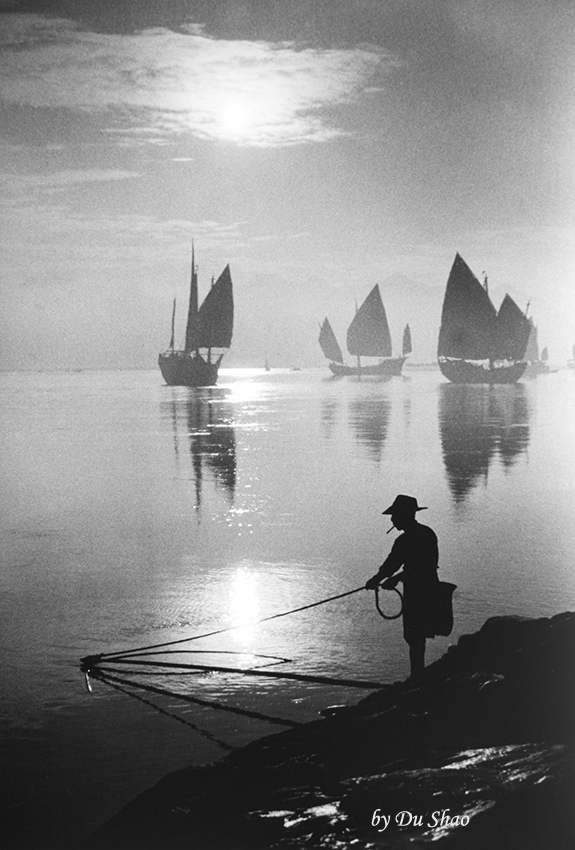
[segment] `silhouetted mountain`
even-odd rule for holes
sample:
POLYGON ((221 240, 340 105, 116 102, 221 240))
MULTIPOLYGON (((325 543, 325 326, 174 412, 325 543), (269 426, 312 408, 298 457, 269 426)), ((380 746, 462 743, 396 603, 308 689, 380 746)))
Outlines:
MULTIPOLYGON (((436 363, 437 343, 446 280, 434 286, 418 283, 401 274, 395 274, 382 280, 370 280, 356 290, 350 285, 336 285, 318 276, 289 281, 276 275, 256 275, 248 285, 243 284, 236 286, 236 330, 232 348, 226 359, 226 365, 262 365, 266 356, 272 366, 322 366, 326 362, 317 343, 320 323, 327 314, 346 358, 345 340, 348 326, 354 316, 355 304, 361 304, 375 283, 379 285, 391 333, 394 353, 399 355, 404 325, 410 323, 414 351, 408 361, 436 363)), ((536 297, 531 300, 530 314, 535 313, 541 323, 556 324, 551 307, 544 298, 536 297)), ((509 293, 524 310, 530 298, 528 292, 512 289, 509 293)), ((503 287, 489 289, 494 303, 498 309, 506 291, 503 287)))
MULTIPOLYGON (((360 304, 377 281, 370 281, 356 291, 349 287, 336 286, 318 277, 305 279, 296 283, 273 275, 265 276, 257 275, 248 286, 236 287, 236 329, 232 349, 225 361, 228 366, 244 364, 259 365, 267 355, 271 365, 323 366, 325 362, 317 341, 320 323, 327 314, 343 349, 348 326, 354 316, 356 300, 360 304)), ((412 362, 435 362, 443 290, 416 283, 402 275, 396 274, 379 283, 392 337, 394 353, 400 353, 403 328, 408 321, 412 330, 413 347, 412 362)))

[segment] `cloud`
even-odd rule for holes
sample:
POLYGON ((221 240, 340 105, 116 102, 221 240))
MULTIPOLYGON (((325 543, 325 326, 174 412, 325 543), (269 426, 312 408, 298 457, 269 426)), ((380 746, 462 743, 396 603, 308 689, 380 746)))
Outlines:
POLYGON ((139 177, 136 172, 114 169, 99 169, 77 170, 69 169, 46 174, 22 175, 0 173, 0 185, 16 194, 25 192, 29 189, 35 190, 39 188, 49 191, 55 191, 64 190, 73 186, 88 183, 103 183, 139 177))
POLYGON ((182 218, 159 220, 155 216, 142 214, 100 215, 96 212, 81 212, 65 204, 43 203, 22 200, 12 201, 4 195, 0 207, 5 233, 2 274, 4 287, 10 288, 25 276, 31 274, 48 275, 50 281, 77 275, 81 271, 91 267, 100 274, 104 270, 120 275, 128 269, 156 268, 180 257, 187 258, 192 237, 200 247, 203 260, 216 263, 220 255, 239 254, 245 246, 244 221, 224 222, 207 219, 193 221, 182 218))
POLYGON ((103 115, 115 129, 119 118, 125 131, 137 130, 142 124, 165 136, 185 132, 204 139, 264 146, 326 140, 344 132, 343 128, 328 126, 322 109, 354 102, 360 98, 372 96, 383 74, 398 66, 390 53, 377 46, 323 49, 299 46, 292 42, 274 43, 209 38, 200 27, 191 25, 180 33, 157 27, 132 35, 103 34, 79 30, 71 21, 32 15, 6 15, 0 41, 0 96, 8 103, 23 106, 61 108, 103 115))
POLYGON ((224 223, 207 219, 192 221, 185 219, 175 219, 159 220, 152 215, 132 214, 102 216, 91 212, 79 212, 65 204, 39 204, 32 201, 14 203, 5 198, 0 206, 4 220, 18 225, 21 229, 34 228, 39 233, 46 235, 48 240, 57 234, 65 237, 70 233, 79 233, 96 237, 99 233, 107 234, 111 232, 118 236, 117 242, 120 247, 125 241, 135 240, 138 244, 156 240, 162 242, 174 240, 179 243, 182 239, 188 243, 193 236, 200 242, 211 247, 222 243, 239 242, 242 222, 224 223))

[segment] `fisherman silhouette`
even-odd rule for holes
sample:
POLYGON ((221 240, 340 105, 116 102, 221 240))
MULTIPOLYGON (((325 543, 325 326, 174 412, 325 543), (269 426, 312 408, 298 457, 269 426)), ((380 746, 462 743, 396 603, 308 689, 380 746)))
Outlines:
POLYGON ((399 581, 403 581, 403 627, 404 637, 409 646, 411 674, 409 680, 415 682, 423 678, 426 643, 426 638, 435 636, 436 601, 438 596, 439 580, 437 575, 438 565, 438 547, 437 536, 433 530, 417 521, 416 513, 427 508, 420 507, 414 497, 399 494, 391 506, 381 513, 391 516, 392 525, 403 532, 395 541, 391 551, 375 575, 366 582, 365 589, 376 589, 378 585, 387 590, 394 589, 399 581), (396 574, 402 567, 403 571, 396 574))

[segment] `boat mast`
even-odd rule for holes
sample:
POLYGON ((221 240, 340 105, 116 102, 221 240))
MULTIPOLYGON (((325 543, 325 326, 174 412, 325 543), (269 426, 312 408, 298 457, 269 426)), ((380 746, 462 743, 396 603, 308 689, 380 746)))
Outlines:
MULTIPOLYGON (((483 283, 483 287, 488 297, 489 297, 488 275, 484 270, 482 273, 484 277, 483 283)), ((494 367, 494 362, 492 357, 490 353, 489 360, 489 370, 492 371, 494 367)))
MULTIPOLYGON (((358 370, 361 370, 361 363, 360 356, 358 353, 357 358, 357 364, 358 370)), ((355 312, 356 316, 358 312, 358 306, 357 299, 355 299, 355 312)))
POLYGON ((171 326, 171 336, 170 341, 169 348, 172 352, 174 351, 175 329, 175 324, 176 302, 176 298, 174 298, 173 303, 172 319, 171 326))
POLYGON ((198 339, 198 291, 197 270, 195 264, 194 244, 192 240, 192 253, 191 274, 190 295, 187 326, 186 331, 186 342, 185 349, 187 353, 194 351, 196 356, 199 356, 198 339))
MULTIPOLYGON (((211 363, 211 347, 212 346, 208 347, 207 360, 208 363, 211 363)), ((210 291, 213 288, 215 279, 213 274, 212 276, 211 281, 210 291)))

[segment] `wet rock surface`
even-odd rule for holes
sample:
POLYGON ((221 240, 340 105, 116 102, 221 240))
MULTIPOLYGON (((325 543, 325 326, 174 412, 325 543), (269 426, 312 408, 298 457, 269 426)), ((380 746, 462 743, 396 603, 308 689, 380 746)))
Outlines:
POLYGON ((564 613, 548 619, 492 618, 475 634, 464 636, 428 669, 423 684, 399 683, 369 695, 355 706, 328 712, 322 719, 258 740, 212 764, 174 772, 137 798, 81 845, 81 850, 175 850, 257 850, 261 848, 414 848, 440 845, 448 850, 502 849, 516 846, 526 850, 573 850, 575 840, 575 613, 564 613))

